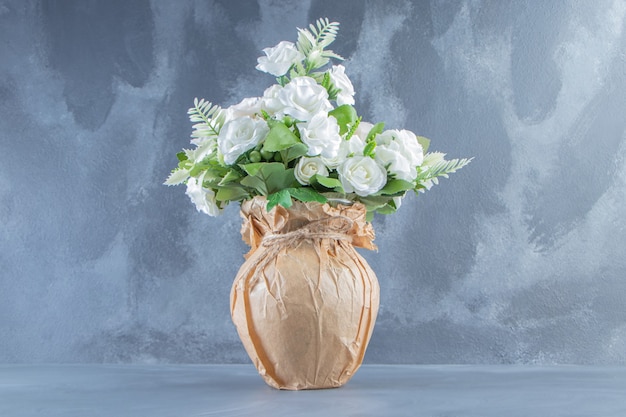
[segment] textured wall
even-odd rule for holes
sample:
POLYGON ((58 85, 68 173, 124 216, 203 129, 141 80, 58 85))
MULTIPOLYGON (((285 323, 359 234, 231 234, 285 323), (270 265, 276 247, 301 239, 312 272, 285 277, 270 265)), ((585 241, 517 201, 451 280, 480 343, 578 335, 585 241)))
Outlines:
POLYGON ((626 4, 625 0, 571 1, 339 1, 335 0, 287 1, 4 1, 0 4, 0 361, 247 362, 230 319, 228 301, 231 284, 247 247, 240 241, 238 207, 230 206, 218 220, 196 212, 181 188, 161 186, 191 130, 185 112, 196 95, 226 106, 260 93, 274 80, 254 68, 261 49, 285 39, 295 40, 295 29, 323 15, 343 23, 334 50, 348 58, 345 64, 357 90, 357 108, 367 121, 386 121, 388 127, 410 129, 434 140, 432 148, 453 157, 476 156, 473 164, 421 197, 407 199, 397 215, 375 219, 379 252, 364 254, 380 277, 382 297, 380 315, 366 361, 393 363, 626 363, 626 133, 626 4))

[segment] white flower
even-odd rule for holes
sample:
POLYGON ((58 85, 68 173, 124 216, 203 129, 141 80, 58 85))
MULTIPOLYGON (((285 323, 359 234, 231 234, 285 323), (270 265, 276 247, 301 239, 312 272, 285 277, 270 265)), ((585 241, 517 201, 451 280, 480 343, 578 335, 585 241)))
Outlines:
POLYGON ((372 123, 361 121, 358 126, 354 134, 354 135, 358 136, 364 140, 366 140, 369 133, 374 126, 372 123))
POLYGON ((311 77, 301 76, 303 77, 296 77, 278 92, 278 98, 284 107, 283 112, 301 121, 308 121, 316 114, 322 112, 327 112, 333 108, 328 99, 328 94, 326 89, 320 85, 311 77))
POLYGON ((312 156, 320 155, 326 158, 334 158, 338 153, 342 139, 339 133, 339 127, 335 118, 331 116, 329 117, 326 112, 321 112, 312 117, 311 120, 303 124, 299 129, 302 142, 308 146, 307 155, 312 156))
POLYGON ((217 216, 221 213, 221 209, 216 205, 215 194, 213 190, 202 187, 203 179, 206 173, 206 171, 198 178, 190 177, 187 181, 187 188, 186 193, 194 204, 196 205, 197 210, 205 213, 211 216, 217 216))
POLYGON ((266 56, 259 57, 257 60, 258 64, 255 69, 277 76, 282 76, 288 72, 292 65, 303 60, 304 56, 296 47, 292 42, 282 41, 280 43, 273 47, 262 49, 266 56))
POLYGON ((343 164, 338 167, 339 178, 345 191, 349 193, 353 192, 360 196, 364 197, 375 193, 381 190, 387 182, 387 175, 385 169, 381 166, 372 158, 363 156, 354 156, 346 160, 343 164))
POLYGON ((234 119, 246 116, 253 117, 261 112, 262 102, 261 98, 257 97, 252 97, 250 98, 244 98, 241 102, 231 106, 224 110, 225 114, 225 120, 226 122, 234 119))
POLYGON ((347 104, 351 105, 355 104, 354 96, 355 92, 353 85, 350 80, 345 73, 345 67, 342 65, 334 65, 329 72, 330 79, 336 88, 340 89, 339 93, 336 100, 338 105, 342 105, 347 104))
POLYGON ((263 95, 262 100, 261 108, 267 112, 271 115, 278 114, 282 113, 284 106, 278 98, 278 94, 282 89, 281 85, 275 84, 265 90, 263 95))
POLYGON ((346 159, 352 155, 362 155, 365 145, 365 141, 355 134, 348 140, 341 140, 339 151, 335 157, 329 158, 322 156, 322 159, 327 167, 332 168, 336 168, 343 163, 346 159))
POLYGON ((377 161, 388 169, 389 173, 395 175, 395 178, 411 182, 417 178, 417 167, 421 165, 423 161, 423 150, 416 137, 413 133, 407 130, 388 130, 376 136, 376 141, 377 145, 375 153, 375 157, 377 161))
POLYGON ((254 119, 246 116, 238 118, 226 122, 220 131, 218 138, 218 148, 224 158, 224 163, 228 165, 234 164, 239 156, 248 150, 253 148, 269 133, 269 128, 264 120, 260 119, 254 119))
POLYGON ((328 170, 321 158, 317 157, 310 158, 306 157, 302 157, 298 162, 295 168, 294 173, 297 180, 300 184, 305 185, 309 184, 311 177, 317 174, 326 178, 329 174, 328 170))

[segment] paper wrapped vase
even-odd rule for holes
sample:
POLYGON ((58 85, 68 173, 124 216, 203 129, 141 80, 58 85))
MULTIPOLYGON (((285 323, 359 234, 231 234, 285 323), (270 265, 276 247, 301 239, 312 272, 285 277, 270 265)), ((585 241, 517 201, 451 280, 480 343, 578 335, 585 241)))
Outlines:
POLYGON ((332 206, 328 204, 295 202, 289 209, 277 206, 267 213, 265 198, 260 196, 241 204, 241 214, 243 218, 242 238, 251 248, 234 282, 231 293, 231 308, 232 318, 246 351, 266 383, 275 388, 293 390, 339 387, 349 380, 361 364, 374 326, 379 304, 379 285, 374 273, 354 247, 375 249, 373 242, 374 234, 371 224, 365 221, 366 210, 362 204, 332 206))

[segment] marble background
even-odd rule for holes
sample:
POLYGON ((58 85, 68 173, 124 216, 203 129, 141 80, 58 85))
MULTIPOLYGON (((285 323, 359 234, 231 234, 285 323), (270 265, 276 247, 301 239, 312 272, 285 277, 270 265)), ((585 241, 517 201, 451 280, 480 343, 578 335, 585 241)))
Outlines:
POLYGON ((386 121, 389 128, 407 128, 433 139, 432 149, 447 152, 450 157, 475 156, 474 163, 423 196, 407 198, 397 215, 375 218, 379 251, 364 253, 381 280, 381 309, 366 363, 567 363, 626 364, 626 4, 625 0, 567 1, 514 0, 367 1, 351 0, 62 1, 0 0, 0 362, 52 362, 227 363, 248 361, 229 318, 229 288, 247 249, 240 239, 238 209, 232 205, 218 220, 196 212, 181 188, 162 186, 180 148, 187 146, 191 129, 185 113, 196 95, 226 106, 260 93, 274 80, 253 68, 262 48, 296 38, 295 30, 324 15, 343 24, 333 49, 347 58, 345 64, 357 90, 357 109, 365 120, 386 121))

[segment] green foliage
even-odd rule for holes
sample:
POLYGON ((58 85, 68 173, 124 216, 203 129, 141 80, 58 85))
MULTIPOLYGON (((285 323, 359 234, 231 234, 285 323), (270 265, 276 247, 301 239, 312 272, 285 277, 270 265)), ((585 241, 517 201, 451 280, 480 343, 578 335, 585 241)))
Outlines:
POLYGON ((363 156, 366 156, 374 158, 375 154, 374 151, 376 147, 376 142, 372 140, 372 141, 366 143, 366 145, 364 148, 363 152, 363 156))
POLYGON ((164 183, 164 184, 169 186, 181 184, 187 180, 189 176, 189 171, 184 169, 180 169, 176 168, 178 169, 173 170, 168 177, 164 183))
POLYGON ((345 140, 350 140, 358 128, 361 122, 362 118, 363 117, 359 116, 354 123, 350 124, 347 132, 345 136, 345 140))
POLYGON ((336 100, 338 95, 339 94, 341 90, 339 89, 331 82, 330 75, 328 72, 324 72, 320 84, 322 86, 327 90, 329 98, 329 100, 336 100))
POLYGON ((474 158, 465 158, 461 159, 443 160, 434 165, 429 167, 422 172, 418 174, 417 182, 430 180, 440 176, 448 179, 448 174, 453 173, 457 171, 465 166, 471 162, 474 158))
POLYGON ((240 184, 253 190, 255 195, 263 195, 267 196, 271 194, 292 186, 297 183, 293 172, 293 168, 286 169, 284 164, 276 162, 270 163, 261 163, 245 164, 242 168, 249 174, 241 180, 240 184))
POLYGON ((286 208, 292 207, 292 202, 291 195, 288 189, 283 189, 268 196, 267 201, 266 209, 269 213, 275 206, 280 205, 286 208))
POLYGON ((330 58, 342 60, 344 59, 332 51, 324 49, 335 40, 339 27, 339 22, 330 22, 327 18, 317 19, 316 25, 311 24, 308 29, 298 29, 298 37, 297 46, 298 50, 306 56, 304 72, 296 71, 299 75, 307 74, 312 70, 319 68, 327 64, 330 58))
POLYGON ((379 122, 374 125, 368 134, 366 138, 366 142, 370 142, 374 140, 376 135, 377 135, 383 132, 385 124, 384 122, 379 122))
POLYGON ((328 191, 330 190, 341 193, 344 193, 344 191, 340 180, 336 178, 328 177, 321 176, 316 174, 310 180, 311 184, 318 189, 323 189, 323 191, 328 191))
POLYGON ((188 110, 189 120, 194 123, 192 137, 195 138, 201 138, 206 137, 211 138, 215 138, 219 135, 219 131, 224 121, 224 118, 221 107, 217 105, 212 105, 212 103, 203 99, 194 98, 194 106, 188 110))
POLYGON ((281 151, 280 153, 281 159, 285 164, 289 164, 290 162, 299 158, 307 154, 308 148, 305 144, 300 142, 295 144, 287 149, 281 151))
POLYGON ((412 183, 407 181, 396 179, 390 179, 387 183, 379 192, 374 195, 384 195, 393 196, 404 195, 405 192, 414 188, 416 186, 412 183))
POLYGON ((310 188, 286 188, 269 195, 267 201, 266 211, 269 211, 277 205, 280 205, 286 208, 292 207, 292 198, 305 202, 314 202, 325 203, 329 200, 321 194, 310 188))
POLYGON ((250 197, 250 194, 245 188, 237 186, 229 186, 225 187, 218 187, 218 190, 216 194, 216 200, 224 202, 235 201, 240 201, 250 197))
POLYGON ((284 123, 277 122, 272 125, 263 145, 262 151, 271 152, 275 152, 287 149, 301 142, 296 135, 284 123))
POLYGON ((430 145, 430 141, 428 138, 421 136, 417 136, 418 143, 422 146, 422 150, 424 154, 426 154, 428 150, 430 145))
POLYGON ((336 119, 340 129, 339 133, 342 135, 346 133, 349 129, 349 126, 355 123, 358 118, 357 113, 353 106, 347 104, 338 107, 333 110, 327 113, 332 116, 336 119))

